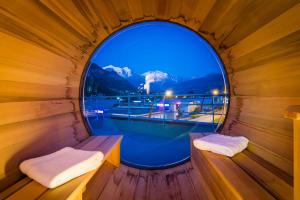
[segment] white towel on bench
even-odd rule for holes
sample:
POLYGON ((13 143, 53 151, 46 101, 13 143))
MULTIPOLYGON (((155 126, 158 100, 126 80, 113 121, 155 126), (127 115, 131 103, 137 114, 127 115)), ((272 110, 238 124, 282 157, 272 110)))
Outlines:
POLYGON ((87 151, 76 149, 70 147, 67 147, 48 155, 27 160, 22 162, 20 166, 20 170, 34 180, 38 182, 44 186, 50 188, 54 188, 68 182, 68 181, 88 172, 98 168, 102 163, 104 156, 102 152, 98 151, 87 151))
POLYGON ((213 134, 198 138, 193 141, 194 146, 199 149, 202 150, 210 151, 215 153, 220 154, 231 157, 247 148, 247 147, 249 140, 246 138, 242 136, 234 136, 236 137, 217 134, 213 134))

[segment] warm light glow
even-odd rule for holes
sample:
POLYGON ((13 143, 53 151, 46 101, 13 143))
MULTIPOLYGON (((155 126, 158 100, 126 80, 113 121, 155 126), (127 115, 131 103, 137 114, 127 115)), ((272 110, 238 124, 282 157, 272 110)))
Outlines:
POLYGON ((219 90, 218 89, 214 89, 212 92, 213 95, 215 96, 219 94, 219 90))
POLYGON ((165 95, 167 97, 171 97, 173 95, 173 91, 171 90, 166 90, 165 95))
POLYGON ((167 103, 165 104, 161 103, 157 103, 157 106, 160 107, 169 107, 171 105, 167 103))
POLYGON ((102 110, 95 110, 95 113, 102 114, 105 112, 102 110))

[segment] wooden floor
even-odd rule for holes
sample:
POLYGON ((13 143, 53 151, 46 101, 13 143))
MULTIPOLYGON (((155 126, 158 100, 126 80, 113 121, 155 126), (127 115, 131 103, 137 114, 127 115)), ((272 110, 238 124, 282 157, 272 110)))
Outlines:
POLYGON ((117 169, 115 169, 107 163, 105 163, 105 170, 98 174, 90 183, 87 187, 85 198, 95 200, 113 200, 120 199, 124 200, 129 199, 131 200, 136 199, 150 200, 155 199, 157 200, 180 199, 192 200, 197 199, 215 199, 215 198, 204 182, 203 178, 199 172, 193 169, 191 162, 188 162, 183 165, 168 169, 160 170, 140 170, 122 165, 117 169), (101 179, 101 182, 97 181, 101 179))

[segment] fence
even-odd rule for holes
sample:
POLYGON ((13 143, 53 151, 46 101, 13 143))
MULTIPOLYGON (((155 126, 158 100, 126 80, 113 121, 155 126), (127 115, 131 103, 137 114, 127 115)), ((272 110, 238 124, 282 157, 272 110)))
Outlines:
POLYGON ((83 103, 85 116, 89 117, 106 118, 119 118, 131 120, 150 120, 164 123, 168 122, 181 123, 211 123, 218 126, 223 122, 227 111, 228 99, 227 95, 214 95, 192 94, 179 94, 177 95, 168 96, 162 95, 137 95, 115 96, 103 96, 85 97, 83 103))

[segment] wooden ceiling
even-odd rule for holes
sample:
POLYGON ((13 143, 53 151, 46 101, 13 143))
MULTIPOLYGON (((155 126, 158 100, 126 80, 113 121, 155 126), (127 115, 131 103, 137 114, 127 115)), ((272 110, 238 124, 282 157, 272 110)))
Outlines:
POLYGON ((22 160, 54 151, 63 146, 72 146, 88 136, 81 118, 79 104, 79 91, 81 76, 89 57, 98 45, 113 32, 135 22, 147 20, 166 20, 178 23, 188 27, 199 33, 213 45, 223 60, 228 74, 231 89, 230 110, 222 134, 243 135, 251 140, 249 150, 291 176, 293 168, 293 148, 292 122, 282 117, 287 106, 300 104, 300 6, 299 0, 72 0, 0 0, 0 125, 0 191, 22 177, 17 166, 22 160))

